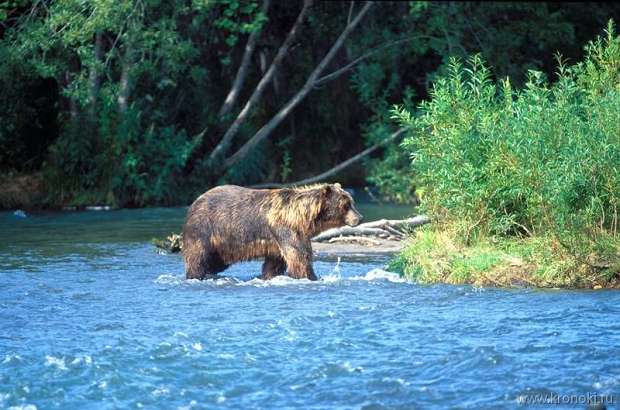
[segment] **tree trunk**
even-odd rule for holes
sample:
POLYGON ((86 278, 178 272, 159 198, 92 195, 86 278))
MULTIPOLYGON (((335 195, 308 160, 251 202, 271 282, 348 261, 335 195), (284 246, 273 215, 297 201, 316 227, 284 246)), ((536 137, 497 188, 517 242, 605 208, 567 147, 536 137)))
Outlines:
POLYGON ((409 37, 384 43, 370 50, 344 66, 336 70, 329 74, 323 76, 316 81, 316 86, 320 86, 327 82, 332 80, 355 67, 356 65, 375 54, 385 49, 407 42, 409 42, 421 39, 434 39, 437 37, 422 35, 409 37))
POLYGON ((274 183, 268 183, 253 185, 252 188, 280 188, 290 186, 309 184, 321 181, 339 172, 368 155, 380 147, 395 139, 403 133, 407 129, 401 128, 395 132, 381 142, 377 143, 352 157, 344 161, 330 169, 318 175, 304 179, 289 183, 282 184, 274 183))
POLYGON ((233 139, 240 127, 247 119, 255 106, 261 98, 264 91, 284 58, 288 53, 288 51, 299 31, 309 9, 312 4, 312 0, 305 0, 304 5, 293 26, 284 42, 281 46, 270 67, 262 78, 249 99, 237 117, 228 129, 220 141, 213 150, 208 158, 208 162, 215 165, 216 160, 221 156, 225 155, 233 139))
POLYGON ((102 36, 101 32, 97 32, 95 36, 94 53, 94 61, 90 67, 89 76, 89 117, 94 124, 95 119, 97 100, 99 92, 100 84, 99 64, 100 64, 102 57, 102 36))
MULTIPOLYGON (((228 114, 236 102, 247 76, 251 61, 261 30, 261 28, 252 32, 249 37, 247 42, 242 60, 237 72, 231 88, 218 114, 220 118, 228 114)), ((266 16, 270 5, 270 0, 264 0, 261 12, 266 16)))
POLYGON ((293 98, 290 99, 281 110, 235 153, 224 162, 226 167, 231 167, 241 160, 263 140, 269 136, 273 131, 282 121, 306 96, 316 84, 318 78, 342 46, 349 35, 358 24, 373 4, 372 2, 367 2, 351 23, 347 25, 343 31, 324 58, 310 75, 304 85, 293 98))
POLYGON ((131 45, 128 41, 125 46, 125 50, 121 65, 121 74, 119 84, 119 91, 117 99, 119 114, 124 115, 127 111, 130 93, 130 71, 132 64, 132 57, 133 50, 131 45))
MULTIPOLYGON (((69 110, 70 117, 72 121, 77 120, 79 113, 78 105, 74 98, 68 95, 67 99, 69 110)), ((64 89, 69 89, 72 79, 73 75, 70 71, 66 71, 61 81, 62 81, 64 89)))

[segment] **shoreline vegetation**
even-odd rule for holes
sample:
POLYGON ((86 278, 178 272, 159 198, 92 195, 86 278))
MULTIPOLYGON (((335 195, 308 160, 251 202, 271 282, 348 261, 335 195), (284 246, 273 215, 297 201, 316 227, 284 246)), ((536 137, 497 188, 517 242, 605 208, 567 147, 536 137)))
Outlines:
POLYGON ((405 250, 391 262, 391 268, 420 283, 444 283, 504 286, 531 286, 547 288, 620 288, 620 233, 618 224, 620 201, 620 39, 611 20, 605 34, 585 46, 585 60, 570 66, 558 55, 557 80, 551 85, 540 71, 529 71, 526 86, 520 90, 513 89, 509 78, 496 81, 480 56, 474 56, 465 64, 452 59, 447 75, 436 82, 429 101, 422 103, 415 115, 400 106, 393 110, 394 117, 409 131, 401 145, 411 158, 423 210, 434 222, 420 229, 405 250))
POLYGON ((466 284, 474 286, 591 289, 620 289, 620 264, 615 260, 596 259, 600 255, 592 255, 583 259, 578 255, 573 254, 554 238, 550 237, 512 238, 508 239, 495 237, 481 238, 468 245, 457 239, 455 230, 448 227, 427 226, 417 230, 415 235, 403 251, 390 261, 389 270, 401 273, 409 279, 422 284, 444 283, 457 285, 466 284))

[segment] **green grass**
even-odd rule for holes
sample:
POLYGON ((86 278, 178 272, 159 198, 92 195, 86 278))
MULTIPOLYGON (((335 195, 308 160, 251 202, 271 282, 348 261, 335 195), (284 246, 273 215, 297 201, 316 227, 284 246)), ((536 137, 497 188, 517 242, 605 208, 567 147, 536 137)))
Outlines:
POLYGON ((408 278, 419 283, 470 284, 484 286, 520 287, 524 286, 554 288, 582 288, 619 287, 620 264, 594 260, 584 261, 569 252, 556 239, 549 237, 511 238, 479 238, 471 244, 466 244, 457 237, 455 229, 446 227, 425 227, 418 230, 404 251, 391 261, 389 268, 403 274, 408 278))

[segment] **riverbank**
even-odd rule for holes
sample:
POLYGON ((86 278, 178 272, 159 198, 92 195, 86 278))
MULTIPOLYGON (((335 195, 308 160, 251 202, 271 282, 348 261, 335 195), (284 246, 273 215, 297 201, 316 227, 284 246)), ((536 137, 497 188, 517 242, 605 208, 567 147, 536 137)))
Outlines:
POLYGON ((480 238, 468 245, 458 241, 455 232, 447 228, 425 227, 416 231, 415 238, 411 239, 404 249, 390 264, 390 270, 397 271, 414 281, 427 284, 432 283, 465 284, 480 286, 510 287, 565 288, 600 289, 607 288, 620 288, 620 263, 616 260, 604 260, 593 254, 583 258, 569 253, 556 239, 549 237, 540 237, 513 239, 480 238))
POLYGON ((41 207, 35 205, 43 203, 46 193, 42 177, 37 174, 9 175, 0 175, 0 209, 10 210, 18 208, 28 210, 41 207))
MULTIPOLYGON (((381 257, 391 257, 388 269, 399 274, 416 283, 425 284, 443 283, 457 285, 467 284, 477 286, 511 288, 509 287, 596 289, 620 289, 620 262, 598 259, 592 254, 588 260, 581 260, 578 256, 572 255, 556 240, 542 237, 513 239, 484 238, 469 245, 456 241, 456 232, 431 227, 417 228, 416 233, 405 240, 390 240, 377 237, 339 242, 312 242, 314 256, 320 258, 342 258, 351 259, 381 257)), ((154 246, 174 254, 181 251, 180 235, 174 234, 164 239, 153 239, 154 246)))
POLYGON ((28 212, 45 210, 50 211, 102 210, 116 209, 110 196, 106 199, 102 193, 95 191, 69 192, 61 191, 51 195, 50 181, 46 180, 41 172, 36 173, 8 174, 0 174, 0 211, 12 211, 19 210, 28 212))

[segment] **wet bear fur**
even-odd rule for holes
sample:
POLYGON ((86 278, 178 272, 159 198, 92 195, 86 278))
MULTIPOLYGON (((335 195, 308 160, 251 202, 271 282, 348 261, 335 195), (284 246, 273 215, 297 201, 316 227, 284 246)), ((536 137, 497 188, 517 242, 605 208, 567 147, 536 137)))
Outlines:
POLYGON ((230 185, 216 187, 199 196, 189 208, 183 230, 183 253, 187 279, 203 279, 212 278, 236 262, 264 258, 262 269, 262 279, 269 279, 287 272, 293 278, 317 279, 312 266, 312 255, 311 238, 324 230, 345 225, 356 226, 362 218, 355 208, 352 197, 337 184, 320 184, 297 188, 271 189, 252 189, 230 185))

